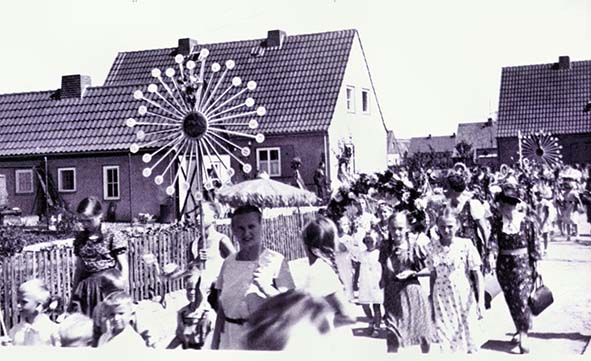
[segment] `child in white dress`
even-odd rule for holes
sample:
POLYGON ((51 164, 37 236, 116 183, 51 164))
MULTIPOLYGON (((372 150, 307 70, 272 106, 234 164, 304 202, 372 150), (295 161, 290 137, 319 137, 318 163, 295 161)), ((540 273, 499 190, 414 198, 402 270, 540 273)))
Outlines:
POLYGON ((359 284, 359 302, 362 306, 366 315, 370 316, 371 320, 369 326, 373 337, 378 337, 381 321, 381 305, 384 301, 384 295, 383 290, 380 286, 380 280, 382 276, 382 269, 379 257, 380 233, 373 229, 362 239, 367 249, 359 254, 360 269, 359 284))

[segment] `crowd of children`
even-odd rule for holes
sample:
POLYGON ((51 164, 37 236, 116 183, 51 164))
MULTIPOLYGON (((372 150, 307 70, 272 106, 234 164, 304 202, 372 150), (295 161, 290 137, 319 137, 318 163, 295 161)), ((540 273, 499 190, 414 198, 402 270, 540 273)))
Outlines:
MULTIPOLYGON (((337 326, 353 322, 352 307, 361 306, 368 319, 368 333, 376 338, 385 327, 387 350, 391 352, 418 344, 423 352, 429 352, 434 343, 449 351, 476 352, 482 339, 479 321, 484 315, 484 277, 498 266, 499 279, 517 329, 516 339, 522 352, 528 352, 527 333, 531 316, 515 281, 530 286, 537 273, 535 262, 544 256, 556 228, 568 239, 579 236, 573 214, 582 211, 590 192, 588 169, 535 167, 506 168, 494 173, 487 168, 469 169, 460 166, 438 177, 435 172, 422 170, 418 175, 403 169, 389 174, 387 182, 393 182, 397 195, 374 203, 375 196, 351 195, 355 200, 340 213, 327 212, 308 223, 303 229, 302 240, 310 264, 309 274, 300 290, 296 290, 284 257, 261 246, 261 211, 249 205, 237 210, 232 221, 232 230, 240 246, 237 253, 228 238, 215 230, 215 209, 208 206, 204 210, 206 230, 205 240, 195 240, 187 268, 156 268, 162 278, 183 277, 188 303, 177 312, 177 328, 165 347, 188 349, 219 348, 284 349, 296 344, 298 333, 312 330, 320 335, 328 334, 337 326), (519 235, 531 226, 542 247, 519 235), (430 295, 425 292, 418 280, 424 276, 430 279, 430 295), (505 249, 507 242, 520 243, 522 248, 505 249), (208 261, 207 273, 200 265, 208 261)), ((29 280, 20 286, 17 293, 20 321, 0 341, 1 345, 124 348, 156 347, 150 328, 138 322, 134 302, 125 287, 112 287, 120 277, 108 282, 110 292, 78 298, 85 307, 71 308, 58 325, 46 314, 51 295, 39 279, 29 280), (97 298, 94 304, 83 303, 93 297, 97 298)), ((100 206, 92 199, 79 207, 82 218, 89 224, 78 246, 78 257, 86 257, 85 271, 93 277, 88 265, 109 264, 99 270, 105 276, 115 266, 127 249, 120 239, 99 235, 98 239, 113 251, 108 258, 98 259, 86 249, 99 243, 92 234, 100 227, 100 206)), ((155 260, 147 255, 144 260, 151 265, 155 260)), ((348 183, 349 189, 360 187, 348 183)), ((101 281, 94 286, 100 291, 101 281)))

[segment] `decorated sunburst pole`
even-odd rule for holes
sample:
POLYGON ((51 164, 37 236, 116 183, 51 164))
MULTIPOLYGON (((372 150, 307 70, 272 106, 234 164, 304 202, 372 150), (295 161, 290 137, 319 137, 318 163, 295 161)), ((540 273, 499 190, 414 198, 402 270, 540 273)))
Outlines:
POLYGON ((523 161, 522 142, 522 135, 521 130, 518 130, 518 159, 520 167, 521 168, 523 168, 523 161))
MULTIPOLYGON (((158 166, 168 163, 162 172, 154 177, 154 182, 160 186, 164 181, 164 176, 170 172, 172 180, 166 188, 166 195, 173 196, 179 190, 187 190, 180 213, 181 218, 187 217, 191 211, 186 210, 189 198, 199 210, 201 237, 205 248, 205 229, 203 221, 203 191, 213 189, 213 181, 206 168, 205 159, 217 159, 225 170, 227 177, 233 177, 235 170, 223 162, 222 155, 228 155, 240 165, 245 173, 251 173, 252 167, 233 152, 237 151, 246 158, 252 152, 248 146, 240 146, 228 138, 231 137, 253 139, 260 144, 266 139, 262 133, 251 134, 259 125, 256 118, 266 115, 266 109, 261 106, 254 109, 255 101, 252 97, 247 97, 247 93, 256 90, 257 84, 253 81, 248 81, 245 86, 238 76, 230 79, 228 74, 236 67, 233 60, 225 61, 225 70, 217 61, 210 65, 211 72, 205 81, 206 60, 209 55, 208 49, 201 49, 199 53, 186 56, 180 54, 175 57, 178 71, 171 67, 164 71, 165 78, 160 69, 153 69, 151 75, 157 80, 147 87, 148 95, 141 90, 136 90, 133 94, 134 99, 145 103, 137 108, 141 120, 130 118, 126 120, 127 127, 139 129, 134 133, 141 144, 135 143, 130 146, 130 153, 137 153, 142 147, 147 149, 142 158, 143 162, 149 165, 141 171, 144 177, 151 177, 158 166), (196 182, 197 194, 192 194, 196 182), (176 171, 173 170, 173 164, 177 164, 176 171), (199 66, 199 73, 194 73, 199 66)), ((215 176, 219 179, 223 179, 218 169, 212 166, 215 176)))

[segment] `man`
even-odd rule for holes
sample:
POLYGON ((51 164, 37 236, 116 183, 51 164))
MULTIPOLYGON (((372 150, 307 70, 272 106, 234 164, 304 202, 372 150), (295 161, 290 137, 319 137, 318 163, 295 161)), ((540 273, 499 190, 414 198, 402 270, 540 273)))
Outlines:
POLYGON ((317 197, 323 201, 324 201, 326 196, 325 193, 326 185, 325 164, 323 160, 322 159, 319 163, 318 167, 315 172, 314 177, 314 182, 316 187, 316 191, 317 197))

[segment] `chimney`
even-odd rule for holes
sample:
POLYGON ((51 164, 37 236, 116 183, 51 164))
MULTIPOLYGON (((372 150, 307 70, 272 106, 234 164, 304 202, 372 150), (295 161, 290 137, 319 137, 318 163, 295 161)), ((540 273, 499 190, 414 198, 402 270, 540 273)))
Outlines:
POLYGON ((487 120, 486 125, 486 126, 490 126, 488 127, 492 126, 493 119, 489 117, 487 120))
POLYGON ((454 132, 451 136, 451 138, 455 138, 456 137, 456 133, 454 132))
POLYGON ((197 46, 198 44, 197 40, 189 38, 178 39, 178 53, 187 56, 185 55, 190 55, 197 46))
POLYGON ((430 133, 427 138, 427 139, 431 139, 432 135, 430 133))
POLYGON ((570 69, 570 60, 569 56, 561 56, 559 57, 558 68, 561 69, 570 69))
POLYGON ((81 75, 66 75, 62 76, 60 95, 60 99, 75 98, 82 98, 87 87, 91 87, 91 78, 85 75, 81 75))
POLYGON ((266 41, 266 47, 269 48, 276 47, 281 48, 285 42, 287 35, 285 31, 279 30, 269 30, 268 33, 266 41))

